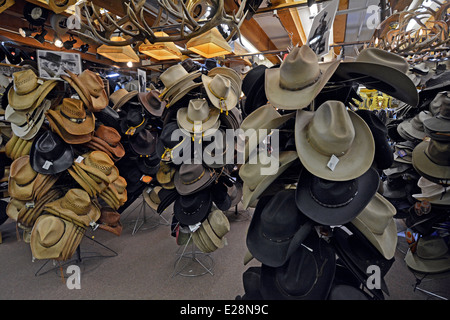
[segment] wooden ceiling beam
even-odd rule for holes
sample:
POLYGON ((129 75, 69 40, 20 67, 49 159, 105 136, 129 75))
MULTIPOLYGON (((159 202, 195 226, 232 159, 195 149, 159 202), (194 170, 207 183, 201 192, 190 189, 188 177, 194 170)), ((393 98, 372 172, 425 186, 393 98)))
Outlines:
MULTIPOLYGON (((277 14, 280 19, 281 23, 286 30, 290 36, 293 46, 301 46, 307 43, 307 37, 304 30, 297 8, 288 8, 285 10, 277 11, 277 14)), ((275 7, 283 5, 297 3, 292 0, 277 0, 271 3, 275 7)))
MULTIPOLYGON (((345 42, 345 38, 347 19, 347 14, 339 14, 341 15, 336 15, 335 18, 333 25, 333 39, 334 43, 343 43, 345 42)), ((349 8, 349 0, 340 0, 339 3, 337 11, 346 10, 349 8)), ((334 47, 333 50, 334 50, 336 55, 339 55, 341 48, 339 47, 334 47)))

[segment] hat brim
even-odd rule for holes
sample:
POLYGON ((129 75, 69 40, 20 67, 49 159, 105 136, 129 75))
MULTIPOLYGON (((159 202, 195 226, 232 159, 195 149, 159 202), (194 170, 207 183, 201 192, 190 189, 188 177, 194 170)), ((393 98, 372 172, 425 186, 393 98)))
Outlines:
POLYGON ((314 175, 327 180, 336 181, 345 181, 357 178, 363 174, 369 169, 373 162, 375 153, 375 143, 370 129, 364 120, 354 112, 349 109, 348 112, 355 131, 355 136, 351 146, 344 155, 338 157, 339 161, 332 171, 328 166, 331 156, 322 154, 313 148, 307 137, 308 124, 310 123, 310 116, 307 115, 308 111, 298 110, 296 115, 295 128, 295 143, 299 158, 305 168, 314 175))
POLYGON ((134 98, 139 92, 136 90, 134 90, 127 93, 116 102, 112 107, 112 109, 117 110, 119 109, 126 103, 130 100, 134 98))
POLYGON ((336 70, 335 74, 345 80, 353 80, 362 84, 369 88, 376 89, 384 93, 404 102, 413 107, 417 107, 419 100, 418 91, 412 80, 404 73, 396 69, 384 65, 366 62, 355 62, 342 62, 336 70))
POLYGON ((71 144, 83 144, 91 140, 94 133, 95 132, 89 133, 91 134, 79 135, 73 135, 67 132, 60 124, 60 123, 55 120, 50 112, 48 112, 52 110, 50 110, 45 113, 45 115, 50 125, 51 129, 59 135, 66 143, 71 144))
POLYGON ((214 182, 216 175, 214 171, 204 167, 205 172, 201 178, 191 184, 183 184, 180 178, 179 170, 176 171, 173 179, 175 187, 177 191, 180 195, 187 195, 195 193, 206 188, 214 182))
POLYGON ((420 175, 433 182, 440 184, 450 181, 450 166, 445 166, 439 165, 435 163, 429 159, 425 152, 429 145, 429 141, 425 141, 420 142, 413 150, 412 155, 412 164, 414 168, 420 175))
POLYGON ((81 227, 88 227, 91 222, 95 222, 99 219, 101 214, 99 209, 93 203, 88 211, 85 215, 81 216, 69 209, 65 208, 61 205, 63 197, 52 202, 47 203, 44 207, 46 211, 62 218, 73 222, 81 227))
POLYGON ((31 92, 27 94, 23 95, 17 95, 13 87, 8 91, 8 102, 11 106, 13 108, 17 110, 23 110, 31 108, 34 105, 39 106, 45 98, 50 92, 58 84, 57 80, 47 80, 37 88, 31 92))
POLYGON ((164 112, 166 106, 166 102, 163 100, 161 100, 161 104, 159 108, 160 109, 157 109, 153 107, 149 104, 145 98, 148 93, 139 93, 138 96, 139 101, 143 106, 147 112, 148 111, 152 116, 159 117, 161 117, 164 112))
POLYGON ((210 191, 206 191, 198 194, 197 200, 199 204, 196 209, 195 213, 189 214, 184 214, 184 209, 180 202, 181 197, 175 200, 173 209, 175 218, 183 225, 194 225, 205 220, 210 211, 212 204, 212 200, 210 191))
POLYGON ((332 226, 346 224, 355 218, 366 206, 375 194, 378 189, 380 179, 377 172, 373 169, 367 170, 364 174, 357 178, 358 192, 348 204, 341 206, 333 207, 329 207, 322 205, 315 201, 311 193, 310 188, 314 175, 303 168, 299 176, 297 185, 295 201, 299 210, 315 222, 325 225, 332 226))
POLYGON ((73 163, 74 157, 72 146, 68 144, 64 144, 64 150, 57 159, 53 159, 49 167, 46 162, 49 160, 44 159, 36 149, 36 143, 33 143, 31 147, 30 154, 30 164, 35 171, 42 174, 56 174, 62 172, 71 167, 73 163))
POLYGON ((408 267, 416 271, 423 273, 440 273, 445 272, 450 270, 450 253, 448 253, 443 257, 435 260, 431 259, 422 259, 415 254, 412 253, 409 249, 405 256, 405 261, 408 267))
POLYGON ((296 110, 306 108, 314 99, 319 93, 334 73, 341 61, 334 61, 332 62, 319 64, 319 68, 322 73, 320 79, 312 85, 300 90, 287 90, 280 87, 280 68, 273 68, 265 70, 265 82, 264 82, 266 97, 271 104, 280 109, 291 110, 296 110))
POLYGON ((192 72, 185 75, 179 79, 177 79, 177 82, 170 87, 164 88, 160 96, 162 100, 167 98, 170 101, 173 96, 177 95, 180 91, 184 90, 184 88, 187 83, 190 87, 191 84, 187 82, 194 80, 202 75, 201 74, 200 70, 196 70, 192 72))
MULTIPOLYGON (((213 78, 210 77, 205 75, 202 75, 202 82, 208 97, 214 107, 218 108, 220 111, 220 102, 221 100, 214 95, 209 88, 209 85, 213 79, 213 78)), ((230 110, 236 107, 239 98, 236 93, 234 88, 233 87, 229 90, 229 94, 227 98, 224 100, 226 105, 226 110, 230 110)))
MULTIPOLYGON (((394 258, 398 238, 397 235, 397 230, 395 220, 392 218, 386 228, 382 234, 376 234, 372 232, 370 226, 366 225, 357 215, 351 222, 378 250, 387 260, 394 258)), ((381 202, 386 208, 386 210, 390 209, 394 216, 396 209, 391 203, 378 193, 375 194, 371 201, 381 202)))
MULTIPOLYGON (((177 122, 179 127, 190 133, 194 133, 194 128, 194 124, 188 119, 187 112, 188 108, 184 108, 180 108, 177 113, 177 122)), ((210 108, 209 117, 205 122, 202 122, 201 132, 203 133, 209 129, 213 129, 213 128, 217 127, 217 123, 219 119, 220 113, 219 109, 214 108, 210 108)), ((200 132, 195 132, 195 133, 199 133, 200 132)))

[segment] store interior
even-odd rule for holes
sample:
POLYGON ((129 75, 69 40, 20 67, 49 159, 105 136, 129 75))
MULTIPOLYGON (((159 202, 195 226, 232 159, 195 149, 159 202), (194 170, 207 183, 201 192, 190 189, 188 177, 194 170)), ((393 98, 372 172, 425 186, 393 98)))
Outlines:
POLYGON ((364 7, 358 0, 299 1, 277 0, 129 0, 125 1, 85 0, 0 0, 0 252, 0 298, 4 300, 232 300, 242 302, 253 300, 446 300, 450 299, 450 2, 434 0, 367 0, 364 7))

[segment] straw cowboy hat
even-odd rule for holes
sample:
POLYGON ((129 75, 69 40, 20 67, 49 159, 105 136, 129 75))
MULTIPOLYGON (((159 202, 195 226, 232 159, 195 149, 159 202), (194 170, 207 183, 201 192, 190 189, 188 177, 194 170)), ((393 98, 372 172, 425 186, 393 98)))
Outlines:
POLYGON ((107 231, 112 233, 116 235, 116 236, 120 236, 122 232, 123 228, 122 224, 120 221, 120 215, 118 212, 111 208, 106 207, 102 207, 100 211, 100 217, 98 221, 97 221, 99 229, 107 231))
POLYGON ((218 74, 212 77, 206 75, 202 75, 202 81, 207 95, 213 106, 219 109, 221 113, 225 111, 227 115, 229 110, 235 108, 238 102, 239 97, 233 88, 233 83, 226 77, 218 74))
POLYGON ((367 171, 372 164, 375 152, 375 143, 370 129, 364 120, 354 112, 347 109, 342 102, 330 100, 319 106, 312 116, 310 112, 302 110, 297 111, 295 126, 295 142, 299 158, 305 168, 314 175, 327 180, 336 181, 343 181, 357 178, 367 171))
POLYGON ((10 175, 8 181, 8 193, 12 198, 16 198, 20 200, 31 200, 34 198, 35 186, 37 183, 38 172, 34 171, 30 164, 30 159, 29 154, 18 158, 11 163, 10 170, 10 175))
POLYGON ((195 193, 206 188, 212 184, 216 180, 216 175, 214 171, 208 168, 201 164, 182 164, 176 172, 175 171, 174 180, 175 188, 180 195, 187 195, 195 193))
POLYGON ((392 259, 395 253, 397 242, 397 230, 395 221, 393 217, 396 213, 395 207, 386 199, 381 194, 376 193, 367 205, 351 222, 377 249, 387 260, 392 259))
POLYGON ((409 64, 404 58, 397 54, 376 48, 366 48, 360 52, 355 61, 347 62, 342 62, 336 70, 335 75, 344 80, 353 80, 364 85, 370 89, 376 89, 386 94, 406 103, 413 107, 417 107, 419 100, 418 90, 412 81, 408 76, 407 72, 409 68, 409 64))
MULTIPOLYGON (((184 67, 180 64, 175 64, 167 69, 161 74, 159 78, 164 85, 164 88, 161 93, 160 96, 161 99, 168 99, 170 102, 170 106, 177 102, 170 99, 182 92, 186 93, 190 90, 201 85, 203 83, 195 83, 193 80, 201 76, 200 70, 196 70, 190 73, 188 73, 184 67)), ((182 97, 176 97, 179 99, 182 97)))
POLYGON ((91 140, 84 145, 92 149, 102 151, 108 154, 111 158, 115 162, 119 160, 125 156, 125 151, 124 147, 121 142, 121 136, 115 128, 107 126, 102 124, 97 127, 91 140))
POLYGON ((269 103, 278 108, 282 109, 293 110, 302 109, 308 106, 319 93, 331 77, 340 63, 339 61, 319 64, 317 56, 309 46, 303 45, 304 46, 294 48, 283 61, 279 68, 270 68, 265 71, 265 92, 269 103))
POLYGON ((62 191, 56 188, 51 189, 37 201, 34 201, 34 206, 27 207, 25 202, 24 207, 19 213, 17 217, 17 221, 21 227, 28 228, 32 228, 34 225, 38 217, 40 216, 44 209, 44 205, 49 202, 56 200, 62 196, 62 191))
POLYGON ((57 84, 57 80, 48 80, 44 81, 38 78, 34 72, 30 69, 23 70, 13 73, 13 86, 8 92, 8 102, 11 107, 17 110, 26 110, 34 106, 39 106, 45 98, 57 84))
POLYGON ((264 197, 258 202, 248 229, 246 240, 247 247, 253 257, 265 265, 272 267, 281 267, 301 245, 311 231, 312 225, 312 221, 300 212, 295 203, 295 190, 283 190, 278 192, 273 196, 264 197))
POLYGON ((105 152, 95 150, 83 155, 82 161, 75 161, 74 165, 80 167, 81 169, 99 179, 99 180, 108 184, 116 180, 119 176, 119 171, 112 160, 105 152))
POLYGON ((30 152, 30 164, 35 171, 42 174, 54 174, 62 172, 69 168, 73 164, 74 156, 72 146, 66 143, 55 133, 50 130, 47 130, 37 139, 33 143, 30 152))
POLYGON ((431 139, 429 141, 425 140, 418 144, 414 149, 412 155, 412 165, 420 175, 433 182, 440 184, 450 184, 450 142, 441 142, 431 139))
POLYGON ((129 92, 125 89, 124 88, 120 88, 112 93, 109 97, 110 101, 110 104, 113 110, 120 110, 122 106, 132 99, 138 95, 138 91, 134 90, 129 92))
POLYGON ((189 102, 188 107, 184 108, 180 108, 177 113, 177 122, 179 127, 185 130, 190 133, 195 133, 199 134, 203 133, 209 129, 213 129, 217 130, 219 122, 219 110, 215 108, 210 108, 210 107, 206 99, 191 99, 189 102))
POLYGON ((299 246, 286 263, 282 266, 274 268, 263 264, 261 270, 260 291, 263 298, 271 300, 326 300, 330 292, 335 274, 336 262, 335 251, 332 245, 320 238, 312 232, 304 242, 304 246, 299 246))
POLYGON ((149 115, 157 117, 161 117, 165 109, 167 102, 163 100, 159 97, 160 93, 156 90, 151 90, 150 92, 140 93, 139 92, 138 97, 139 101, 144 108, 149 114, 149 115))
POLYGON ((354 219, 366 206, 370 201, 378 189, 380 179, 376 170, 370 168, 366 173, 355 179, 344 181, 331 181, 319 178, 304 169, 300 173, 297 186, 295 200, 300 211, 314 221, 324 225, 339 225, 347 223, 354 219))
POLYGON ((92 202, 90 197, 86 191, 78 188, 73 188, 68 190, 66 194, 61 198, 52 202, 47 203, 44 207, 44 210, 56 216, 58 216, 75 224, 83 228, 87 228, 92 223, 97 221, 100 217, 100 208, 98 207, 92 202))
POLYGON ((79 75, 74 74, 68 70, 65 70, 69 76, 61 75, 61 78, 69 83, 75 90, 89 111, 93 112, 97 112, 103 109, 108 105, 109 101, 107 94, 105 90, 103 81, 99 75, 87 69, 79 75))
POLYGON ((93 133, 95 129, 95 116, 90 112, 85 109, 82 101, 77 99, 69 98, 64 98, 61 104, 56 107, 55 110, 49 110, 48 112, 52 117, 65 131, 71 135, 87 135, 93 133))
POLYGON ((414 253, 409 249, 405 257, 405 261, 408 267, 416 271, 424 273, 441 273, 450 270, 450 257, 449 246, 445 239, 446 238, 431 236, 423 237, 418 239, 416 250, 414 253))
POLYGON ((79 227, 71 222, 56 216, 48 214, 42 214, 36 221, 31 234, 30 247, 34 258, 39 259, 44 259, 65 260, 70 259, 81 241, 84 234, 84 229, 79 227))
POLYGON ((49 0, 48 4, 50 9, 51 10, 56 13, 58 14, 63 12, 71 6, 75 4, 76 2, 76 0, 49 0))

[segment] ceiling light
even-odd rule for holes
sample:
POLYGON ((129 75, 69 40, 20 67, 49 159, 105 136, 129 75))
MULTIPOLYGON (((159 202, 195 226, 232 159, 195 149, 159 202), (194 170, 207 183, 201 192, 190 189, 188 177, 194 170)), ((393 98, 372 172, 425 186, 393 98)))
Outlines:
POLYGON ((133 65, 132 61, 128 61, 127 64, 127 65, 130 69, 133 65))
POLYGON ((211 58, 232 53, 232 49, 223 37, 217 28, 213 28, 208 31, 196 37, 189 40, 186 44, 187 49, 200 55, 206 58, 211 58))
MULTIPOLYGON (((97 54, 101 55, 115 62, 126 62, 130 61, 138 63, 140 60, 139 58, 130 45, 126 46, 110 46, 104 44, 97 48, 97 54)), ((125 39, 121 37, 113 37, 109 40, 114 41, 122 41, 125 39)))
POLYGON ((47 33, 47 30, 43 29, 41 33, 35 35, 34 37, 38 42, 43 43, 45 42, 45 37, 47 33))
POLYGON ((19 28, 19 32, 21 35, 21 36, 25 38, 26 37, 30 37, 36 30, 37 29, 29 28, 19 28))
POLYGON ((72 38, 70 39, 72 40, 68 40, 63 43, 64 48, 68 50, 72 49, 74 44, 78 41, 72 38))
POLYGON ((56 47, 61 48, 63 47, 63 43, 61 39, 59 37, 55 36, 53 43, 56 47))

